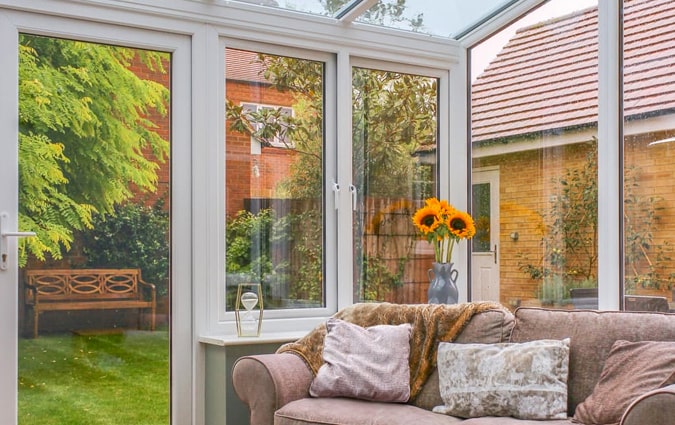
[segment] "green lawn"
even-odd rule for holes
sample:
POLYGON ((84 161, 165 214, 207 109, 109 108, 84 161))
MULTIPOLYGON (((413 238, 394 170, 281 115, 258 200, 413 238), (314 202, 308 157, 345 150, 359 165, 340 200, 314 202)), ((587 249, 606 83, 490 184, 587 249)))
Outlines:
POLYGON ((128 331, 120 334, 41 336, 36 339, 19 340, 19 425, 169 425, 169 344, 167 331, 128 331))

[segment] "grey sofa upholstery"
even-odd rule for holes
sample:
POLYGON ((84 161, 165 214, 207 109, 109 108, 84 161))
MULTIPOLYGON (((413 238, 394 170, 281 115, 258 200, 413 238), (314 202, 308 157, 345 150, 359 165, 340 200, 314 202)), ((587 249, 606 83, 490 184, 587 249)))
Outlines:
MULTIPOLYGON (((297 425, 320 424, 351 425, 444 424, 485 425, 541 425, 542 421, 524 420, 507 417, 490 417, 463 419, 432 413, 432 408, 443 403, 439 391, 438 372, 434 372, 414 401, 407 404, 383 403, 341 398, 311 398, 308 391, 313 375, 300 357, 287 353, 241 357, 235 364, 233 370, 233 382, 236 394, 250 408, 250 425, 297 425)), ((675 314, 639 312, 605 312, 585 310, 558 310, 534 308, 518 308, 514 314, 497 310, 480 313, 474 316, 455 341, 459 343, 525 342, 540 339, 556 339, 571 338, 568 386, 568 420, 543 421, 552 424, 570 424, 577 405, 590 395, 599 377, 612 345, 616 340, 641 341, 675 341, 675 314)), ((661 425, 672 424, 673 399, 675 395, 675 385, 644 395, 627 410, 622 420, 622 425, 661 425)))

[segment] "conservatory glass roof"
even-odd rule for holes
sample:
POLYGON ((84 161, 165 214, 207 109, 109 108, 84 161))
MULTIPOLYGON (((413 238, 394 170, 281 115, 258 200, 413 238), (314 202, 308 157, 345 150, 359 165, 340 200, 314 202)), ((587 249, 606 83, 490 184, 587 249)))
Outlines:
POLYGON ((458 39, 496 14, 514 4, 517 0, 478 0, 474 1, 458 0, 231 0, 232 3, 244 3, 283 9, 296 12, 329 17, 346 22, 355 21, 361 23, 421 33, 431 35, 458 39))

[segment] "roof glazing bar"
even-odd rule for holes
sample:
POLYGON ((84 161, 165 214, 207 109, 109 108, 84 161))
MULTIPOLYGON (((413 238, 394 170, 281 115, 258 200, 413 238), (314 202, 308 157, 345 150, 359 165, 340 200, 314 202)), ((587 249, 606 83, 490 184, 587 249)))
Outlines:
POLYGON ((503 5, 474 23, 470 25, 456 34, 452 35, 451 33, 451 38, 456 40, 460 40, 475 30, 516 4, 521 0, 512 0, 507 2, 503 5))
POLYGON ((336 14, 335 18, 343 22, 347 23, 352 22, 371 7, 377 3, 377 0, 355 0, 342 7, 336 14))

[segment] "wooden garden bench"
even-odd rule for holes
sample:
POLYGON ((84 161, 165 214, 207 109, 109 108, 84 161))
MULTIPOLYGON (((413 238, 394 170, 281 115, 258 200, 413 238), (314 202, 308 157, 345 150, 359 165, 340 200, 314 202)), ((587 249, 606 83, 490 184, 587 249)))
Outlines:
POLYGON ((33 336, 38 337, 38 324, 40 312, 47 311, 93 310, 106 309, 138 309, 139 316, 138 325, 140 329, 141 315, 143 309, 150 309, 150 329, 155 331, 156 295, 156 289, 154 284, 143 282, 140 269, 53 269, 49 270, 29 270, 25 272, 25 302, 27 309, 33 309, 33 336))

